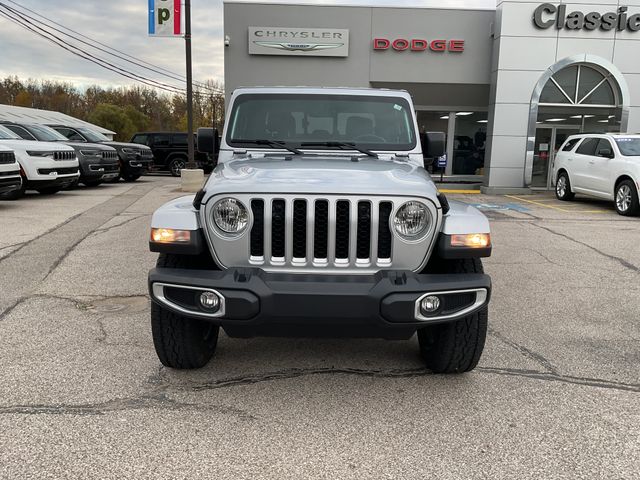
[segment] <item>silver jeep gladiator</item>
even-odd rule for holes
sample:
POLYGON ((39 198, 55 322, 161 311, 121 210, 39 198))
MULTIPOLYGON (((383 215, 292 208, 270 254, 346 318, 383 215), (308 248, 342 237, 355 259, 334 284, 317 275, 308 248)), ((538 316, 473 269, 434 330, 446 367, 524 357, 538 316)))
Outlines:
MULTIPOLYGON (((183 369, 204 367, 215 352, 220 326, 230 337, 276 336, 373 337, 401 340, 410 338, 417 332, 421 354, 430 370, 443 373, 470 371, 477 365, 485 343, 491 283, 480 261, 491 254, 490 226, 485 216, 471 206, 448 200, 440 194, 424 167, 426 162, 444 154, 444 133, 427 133, 423 153, 411 96, 402 90, 279 87, 238 89, 232 95, 218 154, 219 163, 201 192, 169 202, 153 213, 149 249, 160 254, 155 268, 149 273, 152 331, 156 351, 164 366, 183 369)), ((202 130, 198 136, 199 150, 213 153, 217 132, 202 130)))

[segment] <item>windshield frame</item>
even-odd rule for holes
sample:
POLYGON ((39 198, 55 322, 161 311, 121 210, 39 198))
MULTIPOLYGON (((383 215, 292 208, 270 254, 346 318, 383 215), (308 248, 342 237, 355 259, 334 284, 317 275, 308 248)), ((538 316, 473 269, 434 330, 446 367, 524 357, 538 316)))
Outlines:
MULTIPOLYGON (((310 99, 315 100, 319 99, 329 101, 333 99, 344 101, 355 101, 364 99, 376 102, 398 104, 406 111, 408 125, 408 134, 411 138, 409 143, 398 144, 384 143, 358 142, 348 139, 334 140, 338 143, 354 143, 359 147, 372 151, 385 152, 410 152, 415 150, 418 145, 418 138, 415 123, 415 116, 413 112, 413 106, 409 100, 403 96, 391 95, 373 95, 353 93, 338 94, 330 93, 263 93, 242 93, 234 99, 228 121, 224 141, 230 148, 256 149, 256 144, 252 143, 253 139, 232 139, 231 134, 238 111, 238 107, 247 101, 255 99, 290 99, 297 100, 310 99)), ((349 149, 335 145, 312 147, 303 144, 312 143, 325 143, 321 141, 312 139, 279 139, 273 139, 282 142, 293 148, 315 151, 349 151, 349 149)), ((333 144, 331 137, 328 142, 333 144)), ((353 148, 354 152, 359 149, 353 148)))
POLYGON ((621 144, 623 144, 627 142, 631 142, 635 143, 640 144, 640 137, 627 137, 614 137, 614 140, 618 149, 623 156, 628 157, 640 157, 640 147, 637 153, 626 153, 623 149, 621 144))

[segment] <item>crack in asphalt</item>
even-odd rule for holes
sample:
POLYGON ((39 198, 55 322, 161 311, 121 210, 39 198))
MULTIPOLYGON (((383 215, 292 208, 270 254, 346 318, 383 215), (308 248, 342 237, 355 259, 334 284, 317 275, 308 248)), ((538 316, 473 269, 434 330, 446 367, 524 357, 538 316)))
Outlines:
MULTIPOLYGON (((114 229, 121 227, 129 223, 144 217, 149 217, 152 215, 146 214, 137 214, 119 224, 104 228, 96 229, 89 235, 94 236, 104 233, 109 232, 114 229)), ((129 215, 125 215, 121 214, 113 218, 117 218, 121 216, 131 216, 129 215)))
POLYGON ((570 236, 554 230, 548 227, 543 226, 533 222, 529 224, 544 230, 550 233, 555 235, 566 239, 572 242, 585 247, 609 259, 616 261, 626 269, 630 270, 637 273, 640 273, 640 267, 637 266, 620 257, 615 256, 602 251, 589 244, 576 239, 570 236))
POLYGON ((535 362, 545 369, 548 373, 557 374, 557 369, 550 360, 549 360, 542 355, 506 337, 506 336, 492 328, 489 328, 488 333, 491 336, 497 339, 506 345, 514 349, 526 357, 527 357, 535 362))
POLYGON ((148 394, 137 397, 115 399, 103 402, 82 404, 29 404, 0 406, 0 415, 18 414, 23 415, 36 415, 40 414, 53 415, 104 415, 109 413, 116 412, 150 409, 157 409, 173 411, 182 410, 203 410, 237 417, 242 420, 258 420, 255 416, 242 409, 233 406, 183 402, 170 398, 166 394, 148 394))

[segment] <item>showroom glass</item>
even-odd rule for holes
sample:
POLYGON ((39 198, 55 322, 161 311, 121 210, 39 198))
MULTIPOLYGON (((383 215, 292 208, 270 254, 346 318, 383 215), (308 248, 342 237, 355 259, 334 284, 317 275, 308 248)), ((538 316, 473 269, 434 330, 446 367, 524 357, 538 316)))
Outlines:
POLYGON ((487 112, 463 112, 455 112, 455 130, 453 156, 452 171, 453 174, 469 175, 481 175, 483 172, 485 155, 487 122, 487 112))
POLYGON ((76 128, 89 142, 98 142, 96 143, 107 141, 111 141, 107 137, 97 132, 84 128, 76 128))
POLYGON ((18 135, 1 125, 0 126, 0 139, 5 140, 9 139, 12 140, 22 140, 22 138, 18 135))
MULTIPOLYGON (((354 143, 360 147, 375 150, 412 150, 416 145, 411 109, 407 101, 401 98, 346 95, 342 96, 330 95, 256 95, 240 95, 233 104, 226 141, 230 146, 245 147, 256 146, 252 141, 259 140, 282 141, 291 146, 299 146, 303 143, 341 142, 354 143)), ((339 148, 339 147, 318 147, 316 148, 339 148)))
POLYGON ((616 143, 622 155, 627 156, 640 156, 640 138, 633 138, 622 137, 618 138, 615 138, 616 143))
POLYGON ((583 65, 572 65, 557 72, 552 76, 543 89, 540 98, 540 104, 598 105, 605 106, 616 106, 616 90, 617 86, 612 79, 591 66, 583 65))

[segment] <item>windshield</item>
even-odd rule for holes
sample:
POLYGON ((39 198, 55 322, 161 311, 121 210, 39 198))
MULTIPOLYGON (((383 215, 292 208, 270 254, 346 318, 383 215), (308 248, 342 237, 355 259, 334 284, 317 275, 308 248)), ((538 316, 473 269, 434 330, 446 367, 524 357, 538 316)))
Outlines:
POLYGON ((51 142, 68 141, 66 137, 53 129, 49 127, 41 125, 29 125, 24 127, 34 136, 40 141, 47 141, 51 142))
POLYGON ((385 151, 410 150, 416 146, 411 110, 407 101, 402 98, 365 95, 277 94, 246 94, 238 97, 233 106, 226 140, 229 145, 237 147, 247 147, 256 146, 255 140, 285 142, 288 146, 319 149, 330 148, 349 148, 335 143, 349 143, 362 148, 385 151))
POLYGON ((100 143, 98 142, 110 141, 107 137, 98 132, 85 128, 76 128, 89 142, 95 142, 100 143))
POLYGON ((8 139, 15 140, 13 139, 21 140, 21 137, 16 134, 5 127, 1 125, 0 126, 0 139, 8 139))
POLYGON ((615 140, 621 153, 625 156, 640 156, 640 138, 626 138, 615 138, 615 140))

